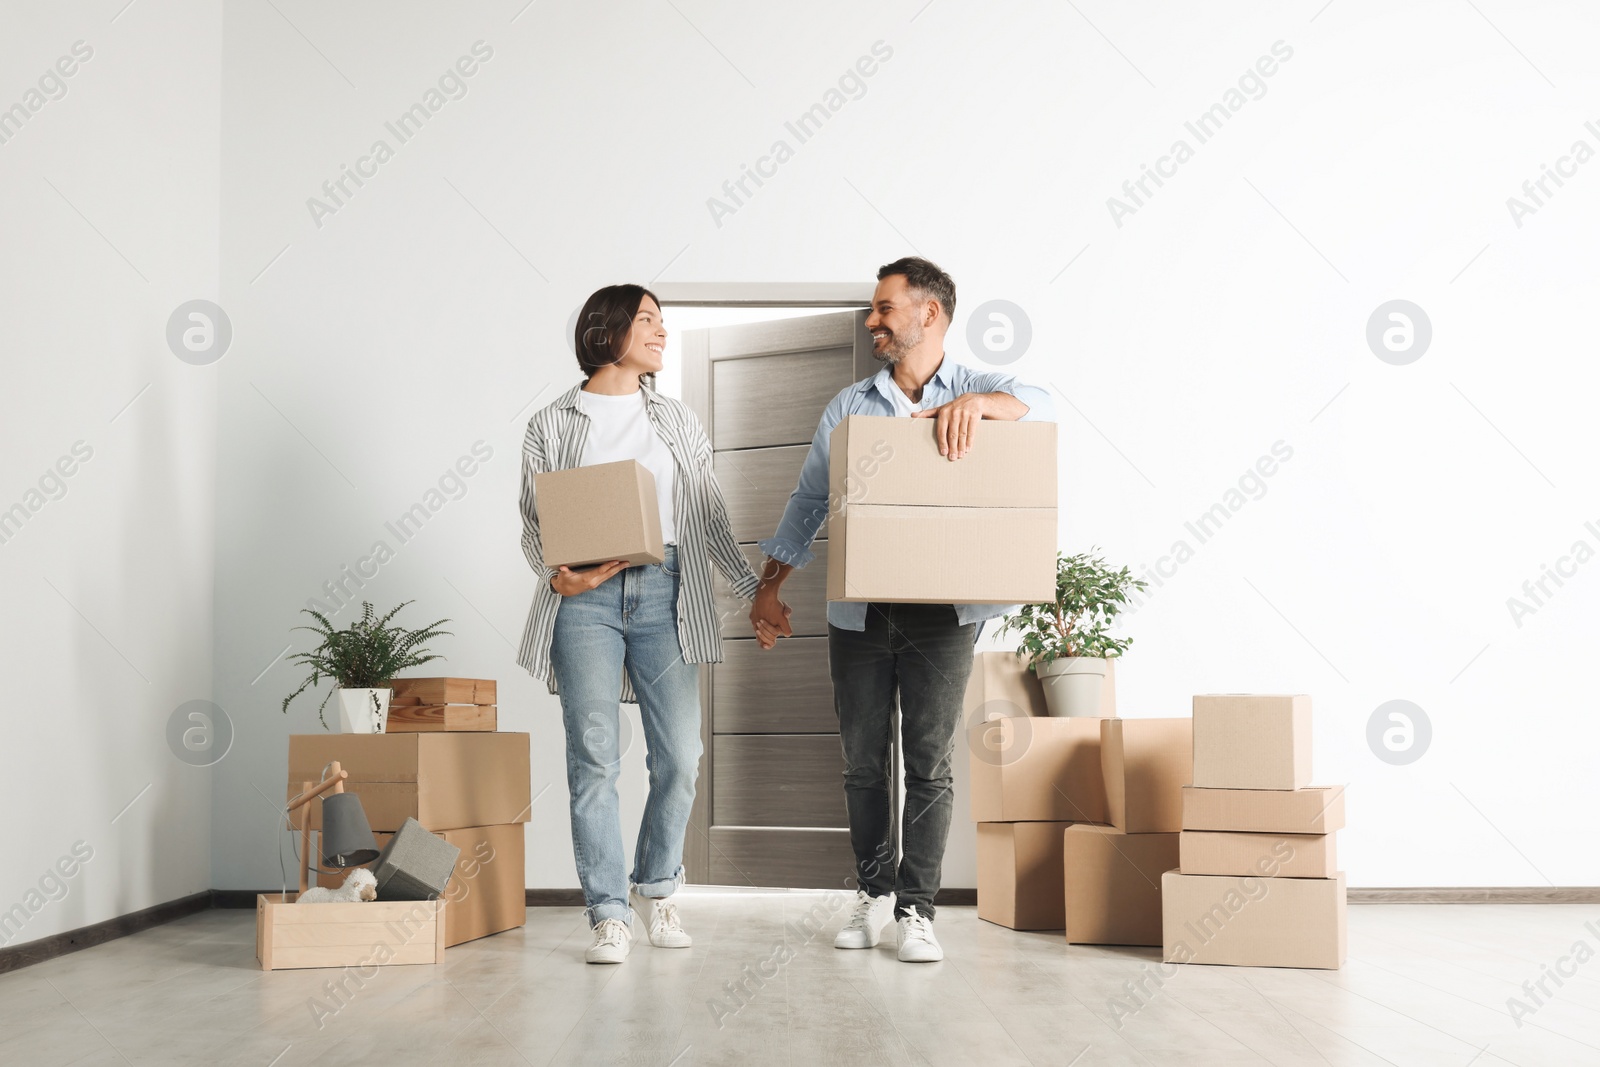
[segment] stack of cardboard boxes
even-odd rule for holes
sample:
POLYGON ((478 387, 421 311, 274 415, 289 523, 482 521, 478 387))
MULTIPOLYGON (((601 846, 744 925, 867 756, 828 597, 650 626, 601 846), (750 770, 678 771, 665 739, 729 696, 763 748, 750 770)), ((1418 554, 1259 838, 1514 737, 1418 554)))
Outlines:
POLYGON ((1308 696, 1196 695, 1193 704, 1193 784, 1183 789, 1178 868, 1162 878, 1164 958, 1167 962, 1337 969, 1346 957, 1346 888, 1344 874, 1337 869, 1334 832, 1344 825, 1343 787, 1311 787, 1311 704, 1308 696))
POLYGON ((1178 860, 1182 787, 1188 782, 1192 757, 1189 718, 1132 719, 1108 718, 1099 721, 1102 776, 1106 789, 1109 826, 1075 825, 1064 831, 1065 938, 1072 944, 1161 945, 1161 878, 1178 860))
MULTIPOLYGON (((445 944, 450 946, 526 924, 524 828, 531 810, 529 734, 494 731, 496 688, 493 680, 441 678, 394 679, 390 731, 383 734, 311 734, 290 736, 288 796, 299 794, 305 781, 319 781, 323 767, 336 759, 349 773, 346 790, 359 796, 380 849, 409 817, 461 850, 445 894, 445 944), (401 717, 393 713, 401 706, 409 710, 401 717)), ((341 885, 346 873, 318 874, 317 885, 341 885)), ((311 829, 320 831, 321 805, 310 805, 311 829)))

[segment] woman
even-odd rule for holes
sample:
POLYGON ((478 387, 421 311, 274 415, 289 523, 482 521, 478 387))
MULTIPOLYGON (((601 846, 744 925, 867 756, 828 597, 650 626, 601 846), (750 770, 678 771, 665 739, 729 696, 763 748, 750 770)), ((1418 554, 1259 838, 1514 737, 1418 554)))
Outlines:
POLYGON ((721 661, 721 646, 710 573, 714 562, 744 599, 752 597, 759 580, 736 543, 713 471, 711 446, 693 413, 681 402, 658 394, 641 380, 661 369, 666 333, 658 300, 639 285, 615 285, 595 291, 581 310, 575 337, 576 358, 587 379, 531 418, 524 443, 521 500, 524 553, 541 579, 521 643, 519 663, 560 695, 565 729, 574 854, 594 939, 585 956, 589 963, 622 963, 632 945, 632 904, 645 916, 651 944, 681 949, 691 944, 670 897, 683 880, 682 852, 701 756, 698 663, 721 661), (665 554, 664 563, 631 567, 615 560, 586 570, 547 567, 542 559, 533 477, 537 473, 629 459, 637 460, 655 476, 665 554), (616 783, 619 771, 619 701, 639 703, 650 785, 630 876, 625 872, 616 783))

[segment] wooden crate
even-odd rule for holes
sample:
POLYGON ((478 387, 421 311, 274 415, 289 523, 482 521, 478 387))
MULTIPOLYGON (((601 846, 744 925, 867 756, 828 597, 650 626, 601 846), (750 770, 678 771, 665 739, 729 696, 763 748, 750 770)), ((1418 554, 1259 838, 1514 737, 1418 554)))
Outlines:
POLYGON ((497 730, 497 709, 496 705, 456 704, 391 705, 387 718, 386 733, 449 731, 480 731, 491 732, 497 730))
POLYGON ((445 901, 377 901, 296 905, 297 892, 258 894, 256 955, 263 970, 328 967, 366 967, 379 965, 434 964, 443 962, 446 944, 445 901))
POLYGON ((395 678, 384 684, 392 690, 391 709, 398 705, 495 705, 497 701, 497 687, 494 679, 438 678, 395 678))

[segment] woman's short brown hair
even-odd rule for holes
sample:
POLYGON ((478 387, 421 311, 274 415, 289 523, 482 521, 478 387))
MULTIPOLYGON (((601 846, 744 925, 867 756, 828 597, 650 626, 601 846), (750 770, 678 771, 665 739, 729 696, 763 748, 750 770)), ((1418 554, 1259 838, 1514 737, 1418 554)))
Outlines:
POLYGON ((645 297, 649 297, 659 308, 660 302, 653 292, 637 284, 620 284, 603 287, 589 296, 580 311, 575 328, 574 347, 579 365, 586 377, 592 377, 597 371, 620 361, 634 320, 645 297))

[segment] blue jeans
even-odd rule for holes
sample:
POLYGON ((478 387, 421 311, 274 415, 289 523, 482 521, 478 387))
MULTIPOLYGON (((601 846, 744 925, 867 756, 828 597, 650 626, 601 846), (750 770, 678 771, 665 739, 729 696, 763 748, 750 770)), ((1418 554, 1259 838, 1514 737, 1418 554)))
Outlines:
POLYGON ((609 917, 631 923, 628 889, 630 882, 644 898, 668 897, 683 882, 682 850, 695 793, 702 749, 698 666, 685 662, 677 633, 678 570, 675 546, 667 546, 664 563, 627 568, 592 590, 561 600, 556 618, 551 655, 563 712, 574 855, 591 926, 609 917), (626 873, 616 785, 623 755, 619 738, 621 678, 625 669, 639 699, 650 787, 637 840, 632 875, 626 873))

